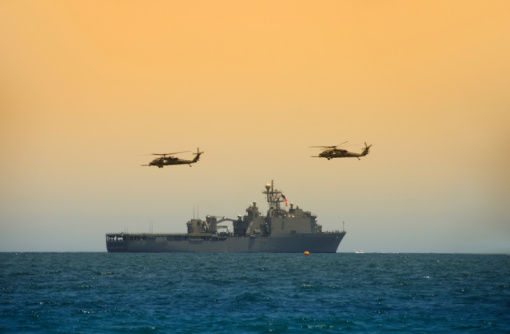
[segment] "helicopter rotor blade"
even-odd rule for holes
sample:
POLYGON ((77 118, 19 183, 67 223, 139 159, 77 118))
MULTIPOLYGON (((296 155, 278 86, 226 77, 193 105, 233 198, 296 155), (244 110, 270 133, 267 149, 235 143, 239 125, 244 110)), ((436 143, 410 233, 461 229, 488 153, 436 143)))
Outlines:
POLYGON ((345 144, 349 142, 347 141, 344 142, 338 145, 324 146, 311 146, 309 147, 320 148, 325 148, 336 149, 336 148, 345 144))
POLYGON ((190 151, 181 151, 181 152, 165 153, 164 154, 158 153, 153 153, 149 155, 159 155, 164 156, 168 155, 177 154, 189 152, 190 151))

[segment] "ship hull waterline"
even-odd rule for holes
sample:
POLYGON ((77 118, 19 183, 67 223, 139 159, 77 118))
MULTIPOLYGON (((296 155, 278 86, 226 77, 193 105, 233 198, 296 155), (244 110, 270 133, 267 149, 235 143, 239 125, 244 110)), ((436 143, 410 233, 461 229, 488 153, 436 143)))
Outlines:
POLYGON ((313 253, 336 253, 339 246, 346 232, 335 232, 333 233, 296 233, 288 235, 261 237, 235 237, 231 236, 212 238, 208 236, 198 236, 167 234, 110 234, 107 243, 107 252, 144 252, 165 253, 163 252, 176 253, 302 253, 306 251, 313 253))

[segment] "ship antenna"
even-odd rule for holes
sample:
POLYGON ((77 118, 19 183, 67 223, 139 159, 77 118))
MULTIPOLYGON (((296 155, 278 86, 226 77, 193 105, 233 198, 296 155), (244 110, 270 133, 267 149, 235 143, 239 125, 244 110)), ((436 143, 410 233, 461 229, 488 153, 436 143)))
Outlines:
POLYGON ((266 195, 268 204, 270 208, 270 209, 274 209, 278 211, 280 210, 280 205, 279 205, 281 201, 280 199, 281 195, 281 191, 274 189, 273 179, 270 184, 266 184, 265 186, 266 190, 262 193, 266 195))

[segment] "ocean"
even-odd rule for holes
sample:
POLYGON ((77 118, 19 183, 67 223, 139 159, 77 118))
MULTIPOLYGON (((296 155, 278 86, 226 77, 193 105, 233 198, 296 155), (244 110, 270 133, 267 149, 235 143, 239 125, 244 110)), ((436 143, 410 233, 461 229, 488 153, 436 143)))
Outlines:
POLYGON ((50 253, 0 253, 0 333, 335 333, 510 333, 510 255, 337 253, 333 254, 174 254, 50 253))

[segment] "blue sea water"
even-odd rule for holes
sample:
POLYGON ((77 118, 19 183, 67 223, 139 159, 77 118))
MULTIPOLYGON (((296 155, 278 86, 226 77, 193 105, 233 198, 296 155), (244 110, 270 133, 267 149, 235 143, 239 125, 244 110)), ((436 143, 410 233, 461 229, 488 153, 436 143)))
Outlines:
POLYGON ((430 254, 297 254, 136 254, 83 253, 0 253, 0 333, 307 333, 510 333, 510 255, 430 254))

